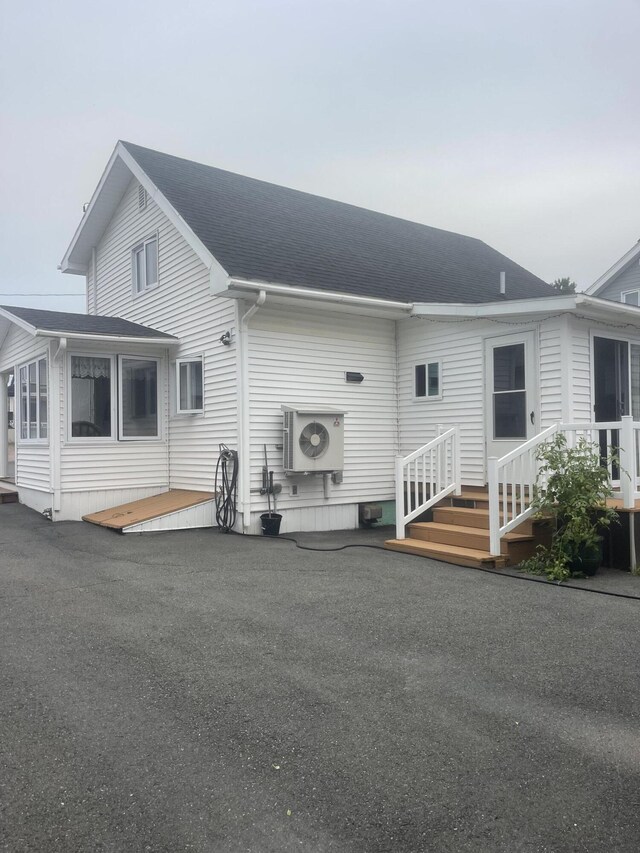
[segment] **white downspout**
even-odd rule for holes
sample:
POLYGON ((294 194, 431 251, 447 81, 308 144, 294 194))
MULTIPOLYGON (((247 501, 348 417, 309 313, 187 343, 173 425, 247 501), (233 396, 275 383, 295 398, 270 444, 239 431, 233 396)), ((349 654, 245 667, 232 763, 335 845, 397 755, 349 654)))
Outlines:
POLYGON ((98 310, 97 281, 97 255, 95 245, 92 249, 92 269, 93 291, 93 314, 97 316, 98 310))
MULTIPOLYGON (((0 373, 0 479, 5 479, 8 475, 8 378, 0 373)), ((14 389, 18 386, 14 376, 14 389)), ((14 404, 14 411, 18 411, 18 406, 14 404)), ((14 398, 17 404, 18 400, 17 395, 14 398)), ((14 424, 16 419, 14 414, 14 424)))
POLYGON ((64 363, 63 358, 67 348, 67 339, 63 337, 58 340, 58 345, 54 352, 54 341, 51 342, 50 349, 51 363, 49 388, 50 392, 49 409, 49 441, 50 463, 50 484, 53 497, 52 512, 52 520, 55 520, 55 513, 61 510, 61 478, 60 474, 61 458, 61 420, 58 406, 62 406, 66 418, 67 408, 70 404, 70 395, 68 387, 62 394, 61 379, 61 367, 64 363))
POLYGON ((251 448, 249 362, 249 341, 248 337, 249 321, 266 300, 266 291, 261 289, 255 303, 239 318, 238 327, 238 354, 240 363, 238 397, 239 407, 238 432, 238 439, 240 474, 240 496, 243 532, 247 532, 250 526, 251 518, 251 496, 250 492, 251 470, 250 452, 251 448))

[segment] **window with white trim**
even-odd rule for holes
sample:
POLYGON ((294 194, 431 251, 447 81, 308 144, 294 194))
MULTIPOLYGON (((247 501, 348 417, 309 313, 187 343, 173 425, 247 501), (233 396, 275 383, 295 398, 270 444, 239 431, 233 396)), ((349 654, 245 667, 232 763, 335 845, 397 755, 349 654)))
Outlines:
POLYGON ((202 413, 203 409, 203 365, 202 358, 196 358, 188 359, 176 359, 176 392, 177 398, 176 411, 180 414, 202 413))
POLYGON ((440 399, 442 395, 441 392, 441 365, 440 361, 432 361, 415 365, 414 372, 414 397, 417 399, 440 399))
POLYGON ((111 356, 102 356, 71 354, 70 359, 71 418, 71 438, 112 438, 112 428, 113 369, 111 356))
POLYGON ((623 303, 632 305, 636 306, 640 306, 640 290, 636 289, 635 290, 625 291, 621 292, 621 300, 623 303))
POLYGON ((158 281, 158 239, 156 234, 133 248, 132 253, 133 285, 134 293, 141 293, 157 285, 158 281))
POLYGON ((159 437, 158 407, 157 403, 158 391, 158 359, 145 357, 131 357, 119 356, 119 386, 120 390, 119 435, 121 440, 137 440, 154 439, 159 437))
POLYGON ((48 438, 48 383, 47 358, 42 358, 28 363, 19 367, 20 430, 20 440, 44 440, 48 438))

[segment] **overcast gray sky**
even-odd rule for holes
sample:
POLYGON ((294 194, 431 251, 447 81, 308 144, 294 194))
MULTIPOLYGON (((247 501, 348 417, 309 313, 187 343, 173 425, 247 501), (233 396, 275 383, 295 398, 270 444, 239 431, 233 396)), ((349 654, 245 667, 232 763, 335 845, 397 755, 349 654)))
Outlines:
POLYGON ((59 274, 56 269, 118 138, 270 181, 481 238, 546 280, 569 275, 585 288, 640 238, 640 0, 415 0, 172 0, 95 2, 91 0, 0 0, 1 147, 0 168, 0 301, 64 310, 84 310, 84 298, 52 294, 83 293, 84 278, 59 274))

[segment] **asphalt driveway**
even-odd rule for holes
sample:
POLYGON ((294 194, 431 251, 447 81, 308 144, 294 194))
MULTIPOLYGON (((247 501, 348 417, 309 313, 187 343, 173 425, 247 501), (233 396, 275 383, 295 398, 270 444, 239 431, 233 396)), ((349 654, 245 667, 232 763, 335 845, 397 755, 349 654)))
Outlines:
POLYGON ((363 851, 635 851, 640 848, 640 603, 495 576, 366 548, 319 554, 295 549, 291 543, 225 536, 212 531, 120 536, 79 522, 53 525, 20 506, 4 505, 0 515, 0 850, 17 851, 168 851, 363 851))

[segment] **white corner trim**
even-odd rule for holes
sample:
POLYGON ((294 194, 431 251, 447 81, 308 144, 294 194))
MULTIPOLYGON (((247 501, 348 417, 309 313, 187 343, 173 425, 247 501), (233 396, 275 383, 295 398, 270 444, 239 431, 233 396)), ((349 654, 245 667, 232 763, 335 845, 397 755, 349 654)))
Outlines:
POLYGON ((588 288, 584 292, 588 295, 594 295, 620 272, 624 269, 624 267, 635 259, 640 257, 640 240, 633 247, 614 264, 588 288))

